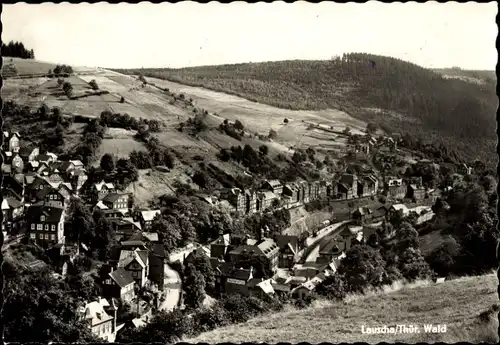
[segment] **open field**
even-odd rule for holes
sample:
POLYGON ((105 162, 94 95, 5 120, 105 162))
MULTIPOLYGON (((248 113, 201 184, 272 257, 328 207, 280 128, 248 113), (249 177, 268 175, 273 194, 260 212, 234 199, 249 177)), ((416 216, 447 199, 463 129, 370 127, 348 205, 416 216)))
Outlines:
POLYGON ((336 343, 344 342, 348 343, 361 342, 373 343, 386 342, 395 343, 440 342, 453 343, 462 341, 475 343, 480 342, 496 342, 497 321, 496 315, 481 322, 479 315, 498 302, 496 292, 498 282, 494 274, 476 277, 467 277, 438 284, 427 284, 423 282, 398 289, 394 288, 386 292, 348 298, 345 302, 337 303, 323 302, 302 311, 288 311, 271 315, 260 317, 242 324, 217 329, 186 341, 194 343, 198 342, 215 343, 230 342, 234 343, 249 342, 260 342, 273 343, 286 342, 293 343, 306 342, 316 344, 323 342, 336 343), (419 326, 420 334, 363 334, 360 327, 394 326, 399 324, 419 326), (424 333, 423 324, 446 325, 446 333, 424 333))

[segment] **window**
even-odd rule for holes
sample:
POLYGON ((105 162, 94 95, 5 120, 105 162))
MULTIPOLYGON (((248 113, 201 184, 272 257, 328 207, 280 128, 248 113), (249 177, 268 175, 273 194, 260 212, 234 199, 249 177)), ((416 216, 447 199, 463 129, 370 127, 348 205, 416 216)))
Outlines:
POLYGON ((55 225, 51 225, 51 231, 55 231, 55 225))
POLYGON ((55 240, 55 236, 56 235, 52 234, 50 236, 52 241, 53 240, 54 241, 55 240))
POLYGON ((47 234, 45 234, 45 240, 48 240, 49 239, 49 235, 47 234))
POLYGON ((47 224, 45 224, 45 231, 48 231, 49 229, 49 225, 47 224))
POLYGON ((39 239, 43 239, 43 234, 39 234, 39 239))
POLYGON ((43 224, 37 224, 37 230, 42 230, 43 228, 43 224))
POLYGON ((36 234, 32 233, 30 235, 31 240, 32 239, 36 239, 36 234))
POLYGON ((31 224, 31 230, 35 230, 35 224, 33 224, 35 223, 31 224))
POLYGON ((40 218, 40 219, 43 223, 45 221, 45 217, 43 214, 40 218))

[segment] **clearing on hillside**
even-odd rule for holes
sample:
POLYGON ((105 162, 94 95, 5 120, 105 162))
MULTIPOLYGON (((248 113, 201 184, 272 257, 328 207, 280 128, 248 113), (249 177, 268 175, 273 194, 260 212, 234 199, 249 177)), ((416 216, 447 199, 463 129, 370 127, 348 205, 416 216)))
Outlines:
POLYGON ((496 313, 487 320, 481 322, 479 315, 489 309, 498 302, 496 293, 498 282, 494 274, 482 276, 461 278, 439 284, 408 286, 396 291, 351 298, 345 302, 335 303, 326 302, 324 306, 311 307, 301 311, 283 312, 257 318, 242 324, 220 328, 185 341, 195 343, 199 342, 212 343, 230 343, 254 342, 277 343, 282 342, 297 343, 301 342, 316 343, 364 342, 371 343, 387 342, 391 343, 444 342, 448 343, 463 342, 494 342, 498 341, 496 313), (371 327, 394 326, 399 325, 419 325, 420 334, 362 334, 362 327, 371 327), (426 333, 423 328, 425 324, 446 325, 446 333, 426 333))

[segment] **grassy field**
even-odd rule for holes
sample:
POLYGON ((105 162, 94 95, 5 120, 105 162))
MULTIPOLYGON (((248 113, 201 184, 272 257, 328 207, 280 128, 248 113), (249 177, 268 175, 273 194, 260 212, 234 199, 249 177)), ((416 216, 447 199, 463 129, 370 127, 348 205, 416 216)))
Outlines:
POLYGON ((482 320, 479 315, 498 303, 496 292, 498 282, 494 274, 477 277, 467 277, 439 284, 427 284, 423 282, 405 287, 395 286, 382 293, 375 293, 364 296, 354 296, 341 303, 320 302, 307 309, 299 311, 293 310, 253 319, 243 324, 226 327, 202 334, 194 339, 185 339, 189 342, 220 343, 262 342, 271 343, 287 342, 296 343, 302 342, 317 343, 325 342, 338 343, 365 342, 369 343, 390 342, 414 343, 423 342, 431 343, 440 342, 452 343, 459 342, 486 342, 495 343, 498 339, 496 335, 498 322, 495 314, 482 320), (417 334, 362 334, 362 327, 394 326, 399 325, 418 325, 421 332, 417 334), (423 324, 446 325, 446 333, 424 333, 423 324))

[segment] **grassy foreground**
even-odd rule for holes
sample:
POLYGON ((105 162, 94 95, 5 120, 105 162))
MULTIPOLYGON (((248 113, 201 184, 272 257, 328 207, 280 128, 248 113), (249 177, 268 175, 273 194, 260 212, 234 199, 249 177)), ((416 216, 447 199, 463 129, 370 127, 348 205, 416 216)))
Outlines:
POLYGON ((496 335, 498 323, 495 312, 491 312, 496 306, 498 301, 496 293, 498 281, 493 273, 485 276, 460 278, 440 284, 422 282, 405 286, 393 286, 383 293, 369 294, 362 296, 352 296, 344 302, 338 303, 319 301, 306 310, 291 310, 254 319, 242 324, 222 328, 202 334, 196 338, 186 340, 192 343, 199 342, 213 343, 230 342, 234 343, 249 342, 264 342, 268 343, 289 342, 293 343, 306 342, 314 343, 329 342, 335 343, 346 342, 365 342, 369 343, 390 342, 416 343, 421 342, 441 342, 452 343, 464 341, 474 343, 483 342, 496 343, 498 339, 496 335), (394 326, 399 324, 420 326, 421 334, 362 334, 362 327, 394 326), (423 324, 446 325, 446 333, 424 333, 423 324))

